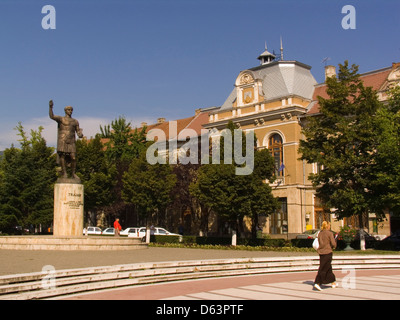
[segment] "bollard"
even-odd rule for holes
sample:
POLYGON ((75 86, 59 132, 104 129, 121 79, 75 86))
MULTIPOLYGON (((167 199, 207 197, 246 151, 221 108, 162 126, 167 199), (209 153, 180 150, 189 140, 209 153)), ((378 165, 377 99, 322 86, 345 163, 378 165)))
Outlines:
POLYGON ((232 246, 236 246, 237 244, 237 236, 236 231, 232 231, 232 246))

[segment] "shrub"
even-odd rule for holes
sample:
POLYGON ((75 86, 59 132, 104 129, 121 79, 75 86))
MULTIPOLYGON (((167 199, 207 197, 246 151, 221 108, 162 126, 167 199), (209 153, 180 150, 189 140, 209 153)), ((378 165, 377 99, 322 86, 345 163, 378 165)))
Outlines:
POLYGON ((181 242, 179 240, 180 236, 164 235, 151 235, 150 237, 150 241, 153 242, 165 244, 163 243, 177 243, 181 242))
POLYGON ((285 239, 271 239, 259 238, 253 239, 240 238, 237 242, 238 245, 253 246, 258 246, 277 247, 283 247, 288 245, 288 244, 285 239))
POLYGON ((229 237, 209 237, 205 236, 201 237, 200 236, 195 238, 195 244, 204 245, 231 245, 232 239, 229 237))
POLYGON ((314 239, 292 239, 291 241, 291 245, 295 247, 302 248, 311 248, 313 243, 314 239))
MULTIPOLYGON (((211 245, 230 246, 232 239, 229 237, 219 237, 211 236, 213 237, 202 236, 204 237, 196 236, 176 236, 156 235, 152 235, 149 241, 162 244, 169 243, 180 243, 190 245, 211 245)), ((276 247, 282 247, 290 245, 290 243, 288 243, 283 239, 271 239, 261 238, 253 239, 241 238, 237 238, 237 245, 246 246, 253 246, 276 247)))

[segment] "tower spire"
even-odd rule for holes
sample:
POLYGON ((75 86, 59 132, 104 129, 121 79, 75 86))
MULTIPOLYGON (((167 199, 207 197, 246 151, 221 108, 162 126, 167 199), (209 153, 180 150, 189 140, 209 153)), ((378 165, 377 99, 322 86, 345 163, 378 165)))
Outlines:
POLYGON ((281 58, 280 56, 282 62, 283 60, 283 48, 282 39, 282 35, 280 38, 280 52, 281 58))

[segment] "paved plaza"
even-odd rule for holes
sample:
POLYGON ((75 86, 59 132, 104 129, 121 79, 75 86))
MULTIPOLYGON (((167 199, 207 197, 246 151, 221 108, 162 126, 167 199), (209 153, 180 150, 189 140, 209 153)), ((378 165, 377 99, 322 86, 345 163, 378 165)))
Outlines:
POLYGON ((40 272, 45 265, 52 265, 56 270, 102 266, 148 262, 195 260, 220 259, 241 258, 295 256, 308 256, 313 255, 317 256, 317 253, 311 252, 290 252, 231 250, 201 249, 178 248, 156 247, 149 247, 148 249, 113 251, 52 251, 40 250, 36 251, 22 250, 0 250, 0 276, 5 275, 21 273, 40 272))
POLYGON ((355 274, 354 282, 349 281, 341 272, 336 272, 338 287, 322 286, 323 290, 321 292, 313 290, 313 282, 316 272, 301 272, 274 274, 265 275, 232 277, 213 279, 182 281, 170 283, 139 286, 123 289, 106 290, 101 292, 73 295, 65 299, 80 300, 180 300, 400 300, 400 270, 358 270, 355 274))
MULTIPOLYGON (((82 293, 56 298, 74 300, 370 300, 400 300, 400 269, 386 269, 360 270, 356 269, 351 274, 344 270, 335 270, 338 284, 337 289, 326 285, 321 292, 313 290, 313 281, 317 272, 312 271, 302 272, 290 272, 228 277, 210 278, 194 280, 185 280, 147 285, 138 285, 122 288, 82 293)), ((34 251, 0 250, 0 275, 5 275, 36 272, 41 271, 44 265, 52 265, 56 270, 146 262, 196 260, 265 257, 312 256, 318 254, 311 252, 278 252, 256 251, 191 249, 151 247, 141 250, 100 252, 96 251, 34 251)))

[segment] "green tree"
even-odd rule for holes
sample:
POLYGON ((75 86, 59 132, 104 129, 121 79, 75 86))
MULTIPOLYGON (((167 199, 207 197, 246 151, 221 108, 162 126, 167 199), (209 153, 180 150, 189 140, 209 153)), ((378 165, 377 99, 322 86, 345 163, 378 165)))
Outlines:
POLYGON ((128 204, 122 199, 123 180, 123 176, 128 169, 133 159, 137 159, 141 153, 145 150, 148 144, 146 140, 146 127, 144 127, 140 130, 137 129, 133 130, 130 123, 122 116, 121 116, 104 127, 100 126, 101 137, 105 146, 106 155, 110 164, 114 165, 116 169, 115 182, 115 186, 113 192, 115 196, 115 200, 112 206, 109 207, 108 213, 117 216, 118 216, 125 211, 128 221, 132 215, 132 211, 128 204))
POLYGON ((137 128, 133 130, 130 123, 122 116, 121 116, 110 123, 112 125, 100 126, 101 138, 105 139, 106 152, 107 156, 117 164, 117 167, 120 166, 127 167, 134 158, 138 158, 140 153, 145 150, 147 145, 146 138, 146 127, 144 127, 139 131, 137 128))
POLYGON ((13 227, 20 224, 20 220, 23 218, 22 213, 19 209, 21 205, 19 198, 19 190, 20 180, 15 175, 18 168, 21 157, 20 155, 21 151, 13 146, 5 150, 1 161, 0 192, 0 231, 10 232, 13 231, 13 227))
POLYGON ((308 118, 303 130, 305 139, 300 141, 300 147, 301 159, 305 159, 309 163, 317 163, 320 168, 318 172, 309 176, 316 189, 316 194, 328 208, 337 208, 335 214, 341 218, 355 215, 360 218, 360 226, 364 226, 367 220, 363 219, 370 210, 382 215, 383 211, 373 187, 373 177, 371 170, 376 160, 377 139, 378 135, 376 128, 376 116, 382 108, 382 103, 378 100, 377 93, 370 87, 365 87, 358 74, 358 66, 352 64, 350 68, 346 60, 343 65, 339 65, 338 77, 331 77, 326 80, 329 98, 318 97, 320 108, 320 115, 308 118))
POLYGON ((84 185, 85 199, 85 212, 88 213, 89 211, 95 213, 99 210, 104 210, 113 203, 116 199, 114 192, 116 172, 115 164, 110 161, 106 154, 100 135, 98 133, 94 139, 89 140, 83 139, 76 142, 77 152, 77 156, 78 160, 77 165, 77 173, 80 177, 84 185))
MULTIPOLYGON (((217 214, 230 222, 233 228, 243 231, 243 218, 246 216, 252 219, 252 234, 255 238, 259 214, 270 214, 278 208, 278 201, 273 197, 271 187, 263 181, 267 179, 273 181, 274 164, 273 160, 268 151, 264 149, 260 151, 255 150, 254 155, 254 169, 251 174, 245 175, 237 175, 236 169, 238 165, 233 159, 227 159, 229 163, 211 164, 202 165, 199 170, 197 179, 190 187, 191 192, 199 201, 203 205, 209 208, 217 214)), ((224 159, 224 155, 229 147, 225 148, 227 141, 223 138, 220 145, 221 159, 224 159)), ((233 123, 229 123, 227 127, 233 137, 234 128, 233 123)), ((231 150, 229 154, 233 155, 241 150, 231 150)), ((242 135, 242 143, 245 143, 244 132, 242 135)), ((242 153, 246 149, 242 145, 242 153)))
POLYGON ((176 175, 177 181, 171 192, 172 197, 172 201, 168 208, 168 221, 167 228, 177 229, 181 224, 184 228, 185 232, 191 234, 193 226, 199 223, 202 224, 206 218, 207 213, 199 210, 196 200, 190 192, 189 189, 190 184, 195 180, 199 166, 199 164, 194 164, 190 163, 186 164, 178 163, 172 167, 172 172, 176 175), (190 215, 185 215, 188 211, 190 211, 190 215))
POLYGON ((390 97, 388 103, 384 104, 378 111, 373 119, 375 127, 376 147, 374 156, 374 160, 370 167, 370 174, 371 176, 369 188, 373 194, 375 202, 373 207, 382 209, 389 208, 395 215, 400 215, 400 112, 400 87, 397 87, 390 91, 390 97))
POLYGON ((41 135, 43 128, 41 127, 36 131, 32 130, 30 139, 26 134, 20 122, 16 128, 20 137, 20 149, 13 147, 6 149, 0 163, 0 172, 2 172, 0 179, 0 229, 10 232, 15 225, 27 226, 31 225, 51 225, 53 218, 53 186, 56 179, 56 162, 53 148, 47 147, 45 139, 41 135))
POLYGON ((173 174, 171 166, 167 164, 161 164, 157 163, 153 165, 148 163, 145 156, 145 152, 143 152, 139 158, 133 160, 130 165, 128 171, 123 174, 123 182, 122 197, 127 203, 135 205, 141 215, 141 217, 146 219, 146 223, 148 226, 153 222, 156 217, 165 212, 166 208, 171 201, 171 191, 176 182, 176 175, 173 174))

